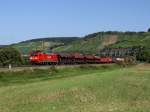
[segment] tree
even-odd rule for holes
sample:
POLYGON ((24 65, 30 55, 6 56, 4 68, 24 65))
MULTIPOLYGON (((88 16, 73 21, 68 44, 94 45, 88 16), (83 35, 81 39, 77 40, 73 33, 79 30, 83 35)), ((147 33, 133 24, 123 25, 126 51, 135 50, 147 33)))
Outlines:
POLYGON ((148 32, 150 32, 150 28, 149 27, 148 32))
POLYGON ((10 64, 17 65, 21 64, 22 62, 21 54, 15 49, 10 47, 6 47, 8 48, 1 48, 0 51, 0 66, 5 66, 10 64))
POLYGON ((141 61, 143 61, 150 62, 150 49, 148 48, 143 48, 139 53, 137 56, 137 59, 141 61))
POLYGON ((144 60, 150 63, 150 49, 145 49, 143 53, 143 57, 146 59, 144 60))

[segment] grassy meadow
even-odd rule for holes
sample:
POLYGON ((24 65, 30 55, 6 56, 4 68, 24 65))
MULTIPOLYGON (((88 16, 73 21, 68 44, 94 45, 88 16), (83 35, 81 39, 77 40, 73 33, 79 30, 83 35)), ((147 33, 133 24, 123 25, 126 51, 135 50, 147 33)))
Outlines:
POLYGON ((89 65, 76 67, 69 67, 59 68, 51 67, 45 70, 39 69, 19 71, 17 72, 0 72, 0 112, 149 112, 150 108, 150 64, 139 64, 134 66, 124 68, 116 65, 109 65, 93 66, 89 65))

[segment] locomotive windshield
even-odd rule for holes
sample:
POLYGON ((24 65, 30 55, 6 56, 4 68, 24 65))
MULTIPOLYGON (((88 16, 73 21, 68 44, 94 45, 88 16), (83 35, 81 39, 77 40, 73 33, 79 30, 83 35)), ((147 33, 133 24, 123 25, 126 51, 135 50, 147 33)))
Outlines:
POLYGON ((41 53, 41 51, 33 51, 31 54, 31 56, 38 56, 39 53, 41 53))
POLYGON ((32 56, 36 56, 38 55, 34 53, 32 54, 30 55, 32 56))

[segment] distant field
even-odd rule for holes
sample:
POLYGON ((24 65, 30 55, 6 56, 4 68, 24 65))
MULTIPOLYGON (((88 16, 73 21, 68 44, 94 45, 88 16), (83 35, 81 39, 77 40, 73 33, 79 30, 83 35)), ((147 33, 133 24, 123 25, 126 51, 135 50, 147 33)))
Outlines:
POLYGON ((37 69, 33 70, 27 70, 16 72, 0 72, 0 112, 149 112, 150 108, 150 64, 140 64, 131 67, 123 68, 116 65, 109 66, 105 65, 95 67, 90 65, 69 68, 61 68, 57 69, 53 67, 46 70, 41 70, 37 69))

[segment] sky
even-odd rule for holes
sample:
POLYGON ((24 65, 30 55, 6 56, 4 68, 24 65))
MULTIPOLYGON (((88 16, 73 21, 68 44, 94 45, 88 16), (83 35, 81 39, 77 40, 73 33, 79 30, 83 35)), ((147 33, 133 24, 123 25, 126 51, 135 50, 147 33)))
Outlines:
POLYGON ((9 44, 35 38, 52 37, 57 37, 61 36, 65 37, 74 36, 83 36, 92 33, 102 31, 146 31, 150 26, 150 0, 0 0, 0 45, 9 44))

